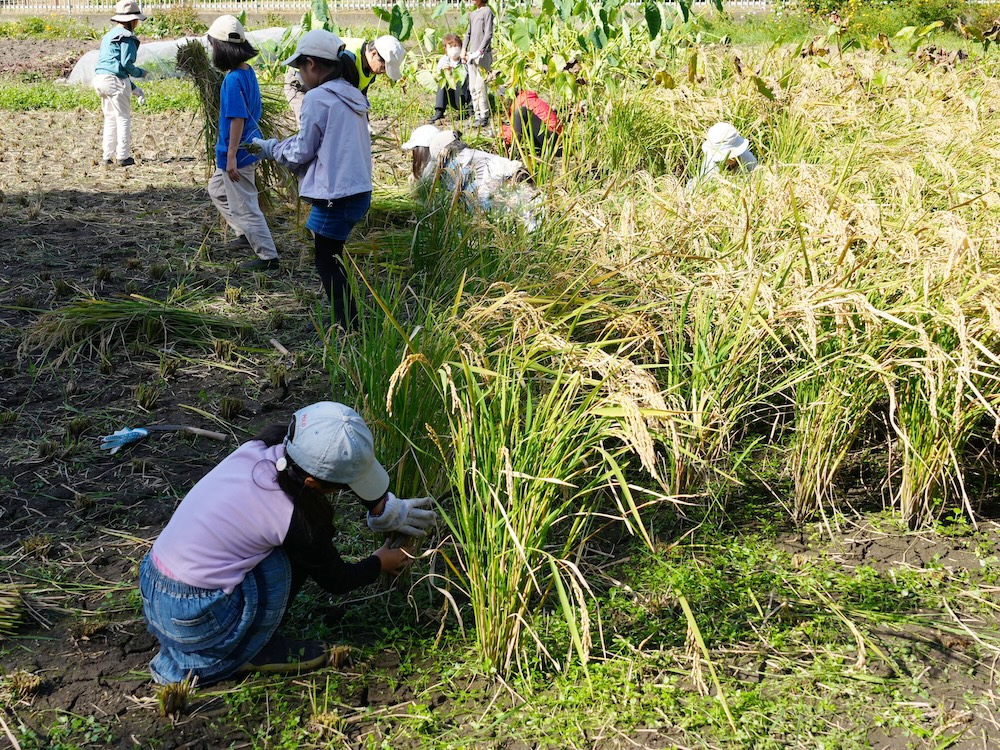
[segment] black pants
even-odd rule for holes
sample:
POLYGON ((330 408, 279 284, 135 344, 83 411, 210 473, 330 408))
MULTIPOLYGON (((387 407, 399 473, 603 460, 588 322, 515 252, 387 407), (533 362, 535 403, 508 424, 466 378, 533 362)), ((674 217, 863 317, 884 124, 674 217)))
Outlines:
POLYGON ((471 97, 468 85, 468 80, 466 77, 457 88, 442 87, 438 89, 436 97, 435 108, 436 112, 443 115, 447 107, 458 110, 460 118, 466 112, 471 110, 471 97))
POLYGON ((511 127, 514 134, 515 142, 527 145, 529 142, 536 155, 541 155, 547 151, 556 157, 562 151, 559 142, 559 134, 546 128, 539 117, 529 110, 525 105, 513 111, 511 118, 511 127), (527 142, 522 138, 526 132, 531 140, 527 142))
POLYGON ((358 312, 351 293, 342 257, 345 241, 334 239, 315 233, 315 265, 333 311, 334 321, 346 330, 356 327, 358 322, 358 312))

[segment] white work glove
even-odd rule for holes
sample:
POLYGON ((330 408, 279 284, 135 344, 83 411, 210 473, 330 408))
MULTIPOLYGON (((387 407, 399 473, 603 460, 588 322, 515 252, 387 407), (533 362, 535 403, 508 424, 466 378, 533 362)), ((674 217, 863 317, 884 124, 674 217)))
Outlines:
POLYGON ((432 502, 432 497, 425 497, 408 499, 398 498, 392 493, 388 493, 382 514, 374 517, 369 513, 367 519, 368 527, 375 532, 398 532, 404 535, 414 537, 423 537, 427 535, 427 530, 436 523, 436 512, 428 508, 432 502))
POLYGON ((134 86, 132 90, 132 96, 135 97, 137 104, 141 107, 145 102, 145 97, 144 92, 140 87, 134 86))
POLYGON ((251 142, 259 150, 259 154, 263 159, 274 160, 273 150, 278 143, 278 139, 266 139, 254 138, 251 142))

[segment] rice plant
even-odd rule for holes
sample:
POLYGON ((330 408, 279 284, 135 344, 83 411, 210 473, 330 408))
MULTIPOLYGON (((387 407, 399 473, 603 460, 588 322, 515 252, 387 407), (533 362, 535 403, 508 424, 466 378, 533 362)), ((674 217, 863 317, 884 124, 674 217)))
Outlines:
POLYGON ((8 584, 0 585, 0 638, 5 638, 13 635, 22 621, 24 607, 19 589, 15 586, 8 584))
POLYGON ((41 314, 30 327, 19 350, 19 356, 24 357, 30 352, 40 350, 43 358, 57 351, 55 362, 72 361, 82 354, 96 354, 106 358, 107 352, 114 348, 124 348, 134 341, 163 347, 180 345, 204 347, 212 341, 213 334, 231 332, 239 328, 239 322, 209 313, 190 296, 180 300, 188 304, 169 304, 138 295, 131 295, 127 298, 105 299, 81 298, 61 307, 41 314))

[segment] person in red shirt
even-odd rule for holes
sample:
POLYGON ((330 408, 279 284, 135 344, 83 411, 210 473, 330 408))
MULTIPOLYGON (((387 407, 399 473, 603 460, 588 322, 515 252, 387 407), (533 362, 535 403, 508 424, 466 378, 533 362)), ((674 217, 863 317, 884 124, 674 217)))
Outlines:
POLYGON ((551 106, 533 90, 521 90, 516 94, 511 108, 510 125, 504 125, 502 129, 502 138, 509 149, 515 149, 515 142, 523 149, 530 149, 537 157, 545 154, 558 155, 561 151, 561 138, 563 126, 558 114, 551 106))

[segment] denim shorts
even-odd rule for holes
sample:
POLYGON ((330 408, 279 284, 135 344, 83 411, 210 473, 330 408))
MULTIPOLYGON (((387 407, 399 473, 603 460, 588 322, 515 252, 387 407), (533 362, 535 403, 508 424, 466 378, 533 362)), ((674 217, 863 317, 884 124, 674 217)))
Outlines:
POLYGON ((190 674, 197 677, 201 685, 224 679, 234 674, 264 647, 277 629, 287 608, 291 581, 291 568, 286 554, 281 548, 277 548, 258 564, 231 593, 191 586, 168 577, 156 566, 148 553, 141 563, 139 579, 144 613, 149 630, 160 642, 160 653, 149 663, 154 681, 163 684, 181 681, 190 674))
POLYGON ((316 234, 338 240, 346 240, 354 226, 365 216, 371 205, 371 192, 366 192, 327 201, 312 198, 312 208, 305 226, 316 234))

